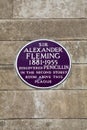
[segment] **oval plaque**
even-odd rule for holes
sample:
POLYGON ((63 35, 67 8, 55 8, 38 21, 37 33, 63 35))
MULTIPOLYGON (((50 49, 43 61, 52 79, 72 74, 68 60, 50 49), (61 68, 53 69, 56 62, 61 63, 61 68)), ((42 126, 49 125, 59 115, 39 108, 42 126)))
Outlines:
POLYGON ((39 39, 41 40, 37 40, 30 42, 23 47, 19 52, 16 58, 16 69, 17 73, 19 76, 26 84, 35 88, 40 88, 42 89, 51 88, 60 84, 66 79, 69 74, 71 67, 71 62, 70 57, 66 49, 61 45, 57 42, 51 40, 43 39, 39 39))

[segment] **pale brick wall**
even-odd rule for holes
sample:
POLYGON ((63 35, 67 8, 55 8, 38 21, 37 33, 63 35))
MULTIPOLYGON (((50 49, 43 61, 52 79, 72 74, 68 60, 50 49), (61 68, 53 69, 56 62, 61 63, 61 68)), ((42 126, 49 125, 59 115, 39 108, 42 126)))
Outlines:
POLYGON ((0 0, 0 130, 87 130, 87 18, 87 0, 0 0), (56 87, 50 90, 37 90, 30 87, 23 83, 16 74, 14 64, 16 56, 20 48, 27 43, 27 42, 39 38, 46 38, 58 41, 67 49, 70 54, 72 61, 72 67, 71 72, 67 80, 62 84, 60 89, 56 87))

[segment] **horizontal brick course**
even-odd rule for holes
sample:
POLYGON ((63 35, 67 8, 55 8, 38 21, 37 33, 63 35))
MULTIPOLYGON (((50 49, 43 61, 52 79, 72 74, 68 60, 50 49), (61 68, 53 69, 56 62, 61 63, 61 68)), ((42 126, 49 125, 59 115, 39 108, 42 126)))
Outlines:
POLYGON ((83 120, 71 119, 72 120, 66 119, 68 120, 62 119, 35 119, 37 120, 33 119, 29 120, 31 119, 21 119, 23 120, 19 119, 21 120, 5 120, 4 123, 3 130, 12 130, 16 129, 20 130, 24 129, 22 130, 57 130, 57 129, 61 130, 65 129, 63 130, 76 130, 74 129, 78 130, 85 129, 87 128, 87 126, 85 127, 84 128, 84 123, 86 126, 87 120, 83 120))
POLYGON ((87 39, 87 20, 85 19, 42 19, 30 20, 26 19, 28 20, 0 20, 0 40, 18 40, 29 40, 45 38, 59 40, 67 40, 74 39, 72 40, 79 39, 77 40, 87 39))
POLYGON ((26 0, 14 0, 13 16, 15 18, 82 18, 87 17, 86 8, 87 10, 86 4, 87 6, 87 1, 85 0, 75 0, 77 1, 72 0, 72 3, 71 0, 64 0, 66 1, 60 0, 62 1, 58 0, 32 0, 34 1, 26 0))
POLYGON ((0 115, 0 119, 23 118, 59 118, 87 118, 87 91, 76 90, 70 91, 72 90, 60 90, 52 91, 54 90, 44 91, 38 91, 34 90, 36 91, 4 91, 0 92, 0 111, 1 111, 0 115))

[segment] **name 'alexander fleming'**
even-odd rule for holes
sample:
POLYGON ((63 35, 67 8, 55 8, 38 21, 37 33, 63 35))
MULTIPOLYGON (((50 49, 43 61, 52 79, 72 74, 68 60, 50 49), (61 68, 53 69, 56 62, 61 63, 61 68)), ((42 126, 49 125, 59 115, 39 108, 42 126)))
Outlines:
POLYGON ((54 58, 59 59, 60 57, 60 53, 64 52, 63 51, 61 47, 44 47, 42 48, 35 47, 31 48, 26 48, 24 51, 25 54, 26 52, 26 59, 30 58, 33 59, 49 59, 53 58, 54 60, 54 58))

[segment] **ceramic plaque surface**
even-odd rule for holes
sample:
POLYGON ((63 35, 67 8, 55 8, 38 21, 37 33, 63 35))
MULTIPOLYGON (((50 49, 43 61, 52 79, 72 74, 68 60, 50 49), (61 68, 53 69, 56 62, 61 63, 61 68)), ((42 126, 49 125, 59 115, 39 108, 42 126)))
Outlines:
POLYGON ((16 58, 16 70, 20 78, 28 85, 35 88, 40 88, 42 89, 51 88, 60 84, 66 79, 69 74, 71 67, 71 62, 70 57, 66 49, 61 45, 57 42, 50 40, 44 39, 41 39, 37 40, 30 42, 23 47, 19 52, 16 58))

